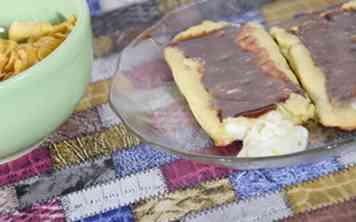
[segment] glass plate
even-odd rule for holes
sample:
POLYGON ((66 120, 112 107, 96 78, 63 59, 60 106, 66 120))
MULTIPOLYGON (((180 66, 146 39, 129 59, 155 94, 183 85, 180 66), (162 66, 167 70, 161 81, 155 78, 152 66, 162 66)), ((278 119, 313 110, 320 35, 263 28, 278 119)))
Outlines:
MULTIPOLYGON (((195 121, 184 99, 179 92, 176 87, 169 69, 162 56, 162 50, 175 35, 189 27, 200 23, 204 20, 229 21, 238 25, 243 22, 254 20, 267 26, 288 22, 286 18, 290 19, 286 10, 298 15, 298 3, 295 9, 290 8, 282 9, 280 19, 275 19, 273 8, 269 1, 205 0, 178 9, 168 14, 155 25, 144 32, 129 45, 121 54, 118 69, 113 79, 110 98, 110 102, 114 110, 123 120, 127 126, 145 142, 153 144, 159 149, 163 149, 190 159, 242 169, 280 167, 291 165, 308 163, 320 160, 329 156, 335 156, 352 151, 355 140, 355 133, 342 132, 335 129, 325 129, 311 122, 308 126, 310 132, 310 143, 306 151, 281 156, 254 158, 236 158, 237 153, 242 144, 236 143, 226 147, 214 147, 210 139, 195 121), (271 17, 266 20, 266 15, 271 17)), ((320 4, 318 9, 323 9, 324 5, 320 4)))

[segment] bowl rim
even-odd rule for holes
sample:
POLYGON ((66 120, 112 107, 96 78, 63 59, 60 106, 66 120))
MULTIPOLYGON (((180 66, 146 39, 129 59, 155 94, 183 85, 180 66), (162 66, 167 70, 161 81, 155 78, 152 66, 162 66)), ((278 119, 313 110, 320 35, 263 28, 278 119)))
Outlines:
MULTIPOLYGON (((73 45, 74 40, 80 38, 82 26, 86 26, 84 24, 90 21, 89 10, 86 0, 72 0, 76 6, 78 10, 77 18, 77 22, 73 29, 64 41, 52 52, 46 57, 42 60, 27 69, 16 75, 4 81, 0 81, 0 90, 4 88, 12 86, 17 83, 25 81, 28 79, 32 79, 38 76, 36 73, 42 68, 48 64, 48 61, 55 61, 61 54, 65 54, 66 48, 70 48, 70 45, 73 45)), ((71 56, 66 56, 69 57, 71 56)))

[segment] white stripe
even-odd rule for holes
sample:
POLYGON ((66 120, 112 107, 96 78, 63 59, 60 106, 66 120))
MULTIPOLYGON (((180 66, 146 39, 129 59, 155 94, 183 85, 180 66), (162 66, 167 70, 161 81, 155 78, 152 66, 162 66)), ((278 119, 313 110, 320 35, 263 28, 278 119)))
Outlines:
POLYGON ((116 70, 118 62, 119 55, 117 52, 106 57, 98 58, 95 59, 92 68, 92 77, 91 81, 94 82, 101 80, 103 80, 110 79, 114 74, 116 70))
POLYGON ((0 212, 7 212, 13 210, 18 207, 18 200, 16 194, 15 188, 12 186, 10 187, 4 187, 0 188, 0 212))
POLYGON ((288 208, 284 200, 284 195, 281 193, 277 193, 262 198, 245 201, 237 202, 228 205, 195 215, 190 216, 185 218, 184 222, 214 222, 223 220, 225 222, 272 222, 292 215, 292 211, 288 208))
POLYGON ((120 8, 131 5, 132 4, 144 2, 146 0, 100 0, 100 5, 102 9, 103 13, 104 12, 110 11, 115 9, 120 8))
POLYGON ((116 125, 120 124, 121 122, 120 118, 116 115, 112 109, 109 104, 103 104, 105 105, 98 106, 98 114, 99 112, 100 119, 104 127, 109 128, 116 125))
POLYGON ((61 198, 62 204, 65 210, 67 218, 71 221, 75 221, 87 217, 133 203, 167 191, 167 188, 164 182, 162 173, 161 173, 160 169, 155 169, 110 182, 106 184, 93 187, 85 190, 70 194, 61 198))
POLYGON ((340 155, 340 158, 339 156, 338 161, 340 164, 348 166, 349 165, 355 165, 356 163, 356 151, 349 151, 351 149, 353 149, 354 144, 350 144, 350 149, 349 148, 347 152, 346 152, 340 155))

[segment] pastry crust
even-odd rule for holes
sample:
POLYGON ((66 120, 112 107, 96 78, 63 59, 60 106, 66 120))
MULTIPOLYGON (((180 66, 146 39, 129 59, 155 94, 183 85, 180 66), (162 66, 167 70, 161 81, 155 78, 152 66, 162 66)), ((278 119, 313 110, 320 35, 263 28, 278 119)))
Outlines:
POLYGON ((301 41, 297 36, 288 32, 284 29, 274 27, 271 29, 271 33, 278 43, 284 55, 291 65, 304 88, 316 106, 316 111, 320 121, 324 126, 333 127, 337 127, 346 130, 351 130, 356 129, 356 110, 352 108, 352 104, 332 104, 327 93, 326 84, 326 79, 325 75, 320 68, 314 62, 311 54, 301 41))
POLYGON ((224 128, 218 117, 218 111, 212 107, 212 98, 201 83, 201 72, 203 65, 199 61, 186 58, 182 52, 173 47, 167 47, 164 52, 165 57, 172 70, 175 81, 179 89, 185 97, 192 112, 195 118, 200 125, 214 141, 217 144, 222 145, 231 141, 233 139, 225 136, 224 132, 224 128))
POLYGON ((356 11, 356 0, 352 0, 354 1, 351 1, 342 5, 342 9, 346 11, 356 11))
MULTIPOLYGON (((242 117, 219 119, 218 112, 213 105, 213 98, 207 91, 201 81, 204 64, 198 60, 185 57, 184 53, 174 46, 169 46, 164 51, 164 56, 173 73, 176 84, 186 99, 191 110, 194 116, 200 125, 214 141, 217 146, 227 145, 237 140, 242 140, 243 134, 238 132, 231 133, 228 128, 240 129, 247 126, 253 119, 242 117)), ((290 69, 285 59, 281 54, 277 45, 271 36, 266 32, 262 26, 256 23, 249 23, 243 26, 242 34, 239 40, 242 46, 256 52, 261 67, 266 70, 275 77, 284 79, 298 85, 298 80, 290 69)), ((306 121, 314 116, 314 109, 308 98, 292 93, 286 103, 278 104, 278 108, 295 122, 298 123, 306 121)), ((214 29, 210 28, 206 28, 206 22, 198 26, 189 29, 176 37, 173 41, 183 41, 198 36, 204 36, 212 30, 217 31, 227 26, 227 23, 218 23, 208 22, 209 27, 215 27, 214 29)))
POLYGON ((194 38, 197 38, 208 34, 222 29, 232 24, 225 22, 217 22, 207 21, 209 20, 205 21, 200 25, 194 26, 179 34, 173 39, 173 42, 178 42, 183 41, 194 38))

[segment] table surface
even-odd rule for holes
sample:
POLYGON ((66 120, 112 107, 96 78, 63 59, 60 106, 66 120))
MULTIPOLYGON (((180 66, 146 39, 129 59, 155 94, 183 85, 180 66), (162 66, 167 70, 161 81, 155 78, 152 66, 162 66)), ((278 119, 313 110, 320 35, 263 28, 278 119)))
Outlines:
MULTIPOLYGON (((108 94, 111 75, 114 71, 118 54, 129 41, 168 11, 191 0, 88 0, 93 16, 92 22, 95 39, 95 62, 93 68, 92 80, 87 92, 72 117, 42 144, 30 153, 18 159, 0 166, 0 221, 79 221, 122 222, 180 221, 203 222, 224 221, 228 222, 245 221, 253 222, 262 221, 356 221, 356 152, 333 158, 317 163, 280 169, 236 170, 191 161, 159 151, 147 144, 142 143, 135 135, 131 134, 108 106, 108 94)), ((337 0, 312 0, 298 1, 278 0, 265 7, 260 15, 268 22, 273 22, 277 16, 291 17, 291 9, 303 11, 307 8, 337 3, 337 0)))

